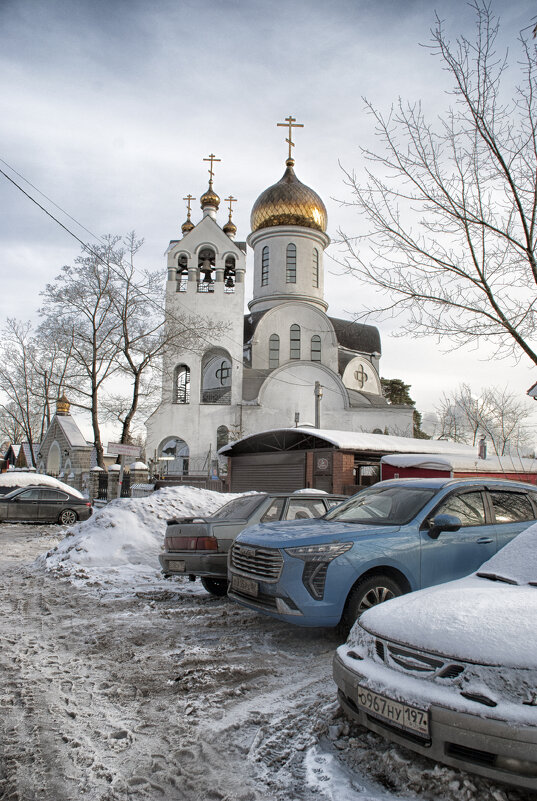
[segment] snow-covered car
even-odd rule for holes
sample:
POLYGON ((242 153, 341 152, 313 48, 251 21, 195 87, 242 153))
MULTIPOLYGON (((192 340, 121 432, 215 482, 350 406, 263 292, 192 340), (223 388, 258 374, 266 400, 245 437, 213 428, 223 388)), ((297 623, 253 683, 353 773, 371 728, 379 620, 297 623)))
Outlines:
POLYGON ((188 575, 193 581, 198 575, 205 589, 214 595, 223 596, 227 591, 227 556, 229 548, 236 536, 247 527, 255 524, 289 520, 318 518, 346 499, 347 496, 300 490, 293 493, 276 492, 250 494, 231 500, 210 517, 199 517, 168 520, 164 543, 164 552, 158 557, 163 571, 166 575, 188 575))
POLYGON ((346 714, 362 725, 426 757, 499 781, 537 791, 537 523, 516 537, 472 575, 388 601, 365 612, 353 628, 346 643, 338 648, 332 665, 340 702, 346 714))
POLYGON ((35 486, 28 486, 14 490, 0 498, 0 522, 18 522, 22 521, 41 522, 56 522, 66 525, 71 525, 78 520, 86 520, 92 515, 92 507, 88 499, 63 490, 51 487, 35 486))

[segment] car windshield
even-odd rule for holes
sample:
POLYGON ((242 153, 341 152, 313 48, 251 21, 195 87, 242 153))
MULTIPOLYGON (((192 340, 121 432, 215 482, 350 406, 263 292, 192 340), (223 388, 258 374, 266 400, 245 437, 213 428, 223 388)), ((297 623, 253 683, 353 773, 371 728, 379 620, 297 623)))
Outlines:
POLYGON ((235 518, 244 519, 248 518, 266 497, 263 493, 256 495, 251 495, 237 498, 227 503, 211 516, 211 519, 219 520, 224 519, 235 518))
POLYGON ((363 491, 337 507, 325 516, 325 520, 383 525, 402 525, 412 520, 415 516, 436 493, 435 489, 389 486, 391 487, 373 487, 363 491))

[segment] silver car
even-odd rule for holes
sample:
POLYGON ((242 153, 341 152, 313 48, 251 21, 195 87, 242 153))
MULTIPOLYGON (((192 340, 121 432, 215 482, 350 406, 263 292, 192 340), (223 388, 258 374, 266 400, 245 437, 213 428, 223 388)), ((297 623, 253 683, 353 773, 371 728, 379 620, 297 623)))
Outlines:
POLYGON ((198 575, 205 589, 212 594, 223 597, 227 591, 227 553, 234 539, 246 527, 259 523, 287 520, 318 518, 344 500, 347 496, 303 491, 283 492, 246 494, 227 503, 211 516, 168 520, 163 552, 159 558, 164 575, 188 575, 193 581, 198 575))
POLYGON ((333 668, 341 704, 346 714, 362 725, 426 757, 508 784, 537 791, 537 523, 511 541, 473 575, 387 601, 365 612, 352 629, 346 644, 337 648, 333 668))

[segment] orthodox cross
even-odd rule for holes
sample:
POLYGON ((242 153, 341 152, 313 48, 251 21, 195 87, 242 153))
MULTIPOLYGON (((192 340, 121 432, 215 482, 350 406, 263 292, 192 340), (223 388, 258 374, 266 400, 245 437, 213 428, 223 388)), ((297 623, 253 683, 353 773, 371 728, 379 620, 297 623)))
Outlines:
POLYGON ((296 123, 296 118, 290 116, 286 118, 284 123, 277 123, 278 127, 289 127, 289 137, 285 140, 289 145, 289 153, 288 158, 291 159, 292 155, 291 148, 295 146, 295 144, 292 140, 292 128, 304 127, 304 125, 296 123))
POLYGON ((354 372, 354 376, 358 383, 361 389, 368 380, 368 376, 361 364, 358 369, 354 372))
POLYGON ((203 161, 208 161, 212 164, 211 165, 208 171, 209 171, 210 177, 210 182, 212 182, 214 176, 213 165, 214 162, 219 162, 222 160, 217 158, 216 157, 215 155, 211 153, 208 158, 204 158, 203 161))
POLYGON ((230 218, 231 220, 232 210, 232 204, 238 201, 231 194, 229 197, 225 199, 225 202, 229 202, 229 212, 230 218))
POLYGON ((191 201, 197 199, 190 194, 187 195, 187 196, 182 199, 187 202, 187 210, 188 218, 190 218, 191 212, 191 201))

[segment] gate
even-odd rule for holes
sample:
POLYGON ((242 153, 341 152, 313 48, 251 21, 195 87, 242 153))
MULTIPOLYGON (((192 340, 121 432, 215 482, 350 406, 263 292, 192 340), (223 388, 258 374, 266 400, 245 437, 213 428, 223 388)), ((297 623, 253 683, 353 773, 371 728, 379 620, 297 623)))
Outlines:
POLYGON ((98 477, 99 481, 98 485, 97 500, 107 500, 108 486, 108 474, 105 472, 99 472, 98 477))

